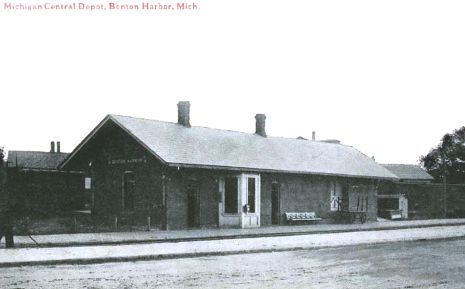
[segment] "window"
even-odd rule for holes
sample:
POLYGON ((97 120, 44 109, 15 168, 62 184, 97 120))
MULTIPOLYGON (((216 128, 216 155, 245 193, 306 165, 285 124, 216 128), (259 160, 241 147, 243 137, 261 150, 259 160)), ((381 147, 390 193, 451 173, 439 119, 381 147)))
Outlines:
POLYGON ((342 194, 342 189, 340 185, 335 181, 331 181, 330 184, 330 210, 333 211, 338 211, 342 210, 342 201, 343 203, 342 194))
POLYGON ((225 213, 234 214, 238 213, 238 178, 234 177, 227 177, 229 178, 225 178, 225 198, 224 211, 225 213))
POLYGON ((92 190, 92 181, 91 177, 85 177, 84 180, 84 209, 90 209, 94 207, 94 193, 92 190))
POLYGON ((86 190, 90 190, 91 188, 91 178, 89 177, 85 177, 84 182, 84 186, 86 190))
POLYGON ((250 211, 248 212, 255 213, 255 201, 256 191, 255 182, 255 178, 247 178, 248 180, 248 188, 247 186, 248 192, 247 190, 248 196, 248 203, 250 211))
POLYGON ((134 198, 135 182, 134 173, 132 172, 125 172, 123 175, 123 197, 122 195, 123 202, 122 206, 123 210, 133 210, 134 208, 134 198))

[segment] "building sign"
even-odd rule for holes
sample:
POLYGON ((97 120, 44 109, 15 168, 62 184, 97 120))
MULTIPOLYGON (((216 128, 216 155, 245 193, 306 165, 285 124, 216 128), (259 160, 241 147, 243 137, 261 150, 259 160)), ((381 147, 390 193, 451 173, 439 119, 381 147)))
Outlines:
POLYGON ((146 163, 147 161, 145 156, 141 157, 143 158, 125 159, 113 159, 108 160, 108 164, 110 165, 123 164, 129 164, 142 163, 146 163))
POLYGON ((85 189, 90 190, 91 188, 91 178, 89 177, 85 177, 85 189))

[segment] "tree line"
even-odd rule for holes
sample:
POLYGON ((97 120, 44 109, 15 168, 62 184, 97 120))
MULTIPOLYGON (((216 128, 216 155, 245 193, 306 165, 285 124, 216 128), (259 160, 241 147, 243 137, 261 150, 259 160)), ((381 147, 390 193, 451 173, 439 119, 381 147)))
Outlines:
POLYGON ((465 125, 460 128, 455 130, 451 133, 447 133, 442 137, 440 142, 436 147, 432 148, 428 154, 420 157, 420 164, 428 173, 434 177, 436 182, 445 182, 453 184, 465 184, 465 125))

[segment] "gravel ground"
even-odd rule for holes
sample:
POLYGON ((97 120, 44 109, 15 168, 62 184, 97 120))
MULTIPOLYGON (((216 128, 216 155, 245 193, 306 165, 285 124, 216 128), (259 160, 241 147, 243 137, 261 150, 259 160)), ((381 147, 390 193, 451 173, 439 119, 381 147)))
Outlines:
POLYGON ((411 242, 332 248, 324 249, 208 257, 89 265, 41 266, 13 268, 3 268, 0 274, 0 288, 115 288, 285 288, 441 288, 465 288, 465 240, 454 241, 411 242))

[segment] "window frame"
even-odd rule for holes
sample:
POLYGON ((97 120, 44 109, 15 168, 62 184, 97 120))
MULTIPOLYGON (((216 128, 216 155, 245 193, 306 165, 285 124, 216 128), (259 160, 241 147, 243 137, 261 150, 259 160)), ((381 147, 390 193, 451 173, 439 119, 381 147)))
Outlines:
POLYGON ((256 213, 257 209, 256 207, 257 199, 256 201, 257 195, 257 178, 255 177, 246 176, 247 182, 246 191, 247 197, 246 195, 247 204, 248 204, 250 209, 249 212, 250 213, 256 213), (251 200, 250 195, 250 181, 253 180, 253 203, 253 207, 251 206, 250 201, 251 200))
POLYGON ((134 211, 135 207, 135 199, 134 201, 136 179, 135 177, 135 173, 132 171, 124 171, 122 177, 122 190, 121 201, 122 211, 125 212, 129 211, 134 211), (128 208, 128 207, 126 203, 126 176, 130 174, 132 174, 133 191, 132 192, 132 201, 131 208, 128 208))
POLYGON ((341 205, 335 202, 335 198, 337 198, 342 201, 343 195, 343 191, 340 183, 336 180, 331 180, 330 183, 330 211, 332 212, 336 212, 341 210, 340 206, 341 205), (339 186, 339 191, 338 189, 339 186))
POLYGON ((238 215, 240 212, 240 199, 239 195, 240 189, 240 176, 225 176, 223 179, 223 191, 222 198, 223 214, 226 215, 238 215), (234 212, 227 212, 226 209, 227 208, 226 203, 226 198, 227 200, 226 193, 226 185, 227 179, 236 179, 236 195, 235 199, 236 203, 236 211, 234 212))

